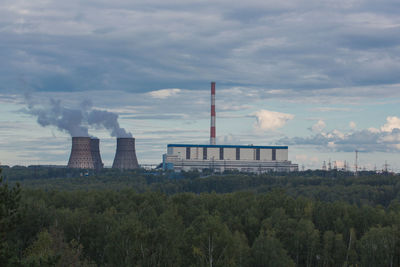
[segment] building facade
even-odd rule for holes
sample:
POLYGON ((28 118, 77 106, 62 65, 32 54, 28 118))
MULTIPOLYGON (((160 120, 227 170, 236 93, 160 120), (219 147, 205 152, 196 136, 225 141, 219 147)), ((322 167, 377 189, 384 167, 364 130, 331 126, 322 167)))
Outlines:
POLYGON ((163 166, 164 170, 186 171, 195 170, 201 171, 204 169, 211 169, 215 172, 223 172, 226 170, 235 170, 244 172, 261 173, 276 171, 289 172, 298 170, 298 165, 288 161, 288 146, 255 146, 251 145, 247 146, 235 145, 201 145, 179 144, 169 144, 167 147, 167 154, 163 154, 163 166))

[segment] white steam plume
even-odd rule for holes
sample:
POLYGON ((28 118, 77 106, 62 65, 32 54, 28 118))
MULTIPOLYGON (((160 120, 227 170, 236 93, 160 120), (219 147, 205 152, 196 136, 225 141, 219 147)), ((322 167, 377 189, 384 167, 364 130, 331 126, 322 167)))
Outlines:
POLYGON ((117 114, 103 110, 93 109, 90 101, 86 100, 81 103, 80 108, 74 109, 65 107, 62 105, 60 100, 50 99, 48 104, 44 105, 43 104, 39 105, 33 102, 29 95, 25 96, 27 107, 22 111, 38 118, 37 121, 42 127, 51 126, 55 126, 61 131, 67 132, 72 136, 89 136, 89 127, 104 128, 110 132, 111 136, 118 137, 132 137, 132 134, 120 127, 118 120, 118 114, 117 114))

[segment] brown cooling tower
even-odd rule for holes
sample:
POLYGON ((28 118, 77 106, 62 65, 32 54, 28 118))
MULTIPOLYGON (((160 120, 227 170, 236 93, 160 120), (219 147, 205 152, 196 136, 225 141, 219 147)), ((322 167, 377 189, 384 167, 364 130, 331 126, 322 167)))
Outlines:
POLYGON ((112 168, 125 169, 134 169, 139 168, 135 150, 135 139, 133 138, 117 138, 117 147, 115 156, 112 168))
POLYGON ((91 138, 89 137, 72 137, 72 144, 71 153, 68 164, 68 168, 94 169, 94 167, 91 150, 91 138))
POLYGON ((100 153, 99 144, 100 140, 96 138, 91 138, 91 152, 94 168, 96 170, 100 170, 102 169, 104 165, 102 162, 100 153))

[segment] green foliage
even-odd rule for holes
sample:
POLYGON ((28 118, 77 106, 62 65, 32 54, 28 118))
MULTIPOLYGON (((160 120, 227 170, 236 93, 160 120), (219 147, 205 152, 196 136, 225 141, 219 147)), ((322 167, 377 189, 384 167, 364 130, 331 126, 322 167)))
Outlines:
POLYGON ((1 201, 1 266, 227 266, 400 266, 400 226, 399 181, 397 176, 333 177, 305 177, 293 176, 232 174, 220 176, 197 177, 198 173, 186 173, 180 178, 169 178, 160 173, 150 174, 144 171, 130 172, 105 171, 94 176, 70 178, 23 179, 23 192, 18 187, 10 188, 4 184, 0 185, 1 201))
POLYGON ((205 192, 228 193, 240 191, 250 191, 260 193, 265 193, 280 189, 284 189, 287 194, 296 197, 302 196, 316 200, 327 202, 334 202, 339 200, 358 205, 381 205, 387 208, 394 199, 400 201, 400 183, 398 175, 379 175, 372 172, 361 172, 359 177, 354 177, 351 172, 330 171, 332 172, 313 171, 286 173, 271 173, 259 175, 240 173, 227 173, 223 175, 217 175, 194 172, 187 172, 177 173, 141 170, 122 171, 111 169, 104 169, 100 172, 92 173, 87 176, 82 175, 87 171, 76 169, 32 166, 28 167, 16 167, 5 169, 5 179, 11 184, 18 182, 25 188, 38 188, 48 190, 61 190, 65 191, 74 190, 111 190, 120 191, 129 188, 142 193, 149 191, 163 192, 169 195, 185 192, 201 193, 205 192))
POLYGON ((265 266, 276 267, 285 266, 290 267, 295 265, 292 259, 288 255, 287 251, 283 247, 280 241, 270 233, 262 232, 258 238, 255 241, 252 247, 252 266, 259 267, 265 266))
POLYGON ((393 266, 394 258, 396 254, 396 242, 398 242, 398 234, 391 226, 383 227, 373 227, 362 237, 360 241, 361 259, 363 266, 393 266))
POLYGON ((68 244, 64 242, 64 238, 63 233, 52 226, 49 231, 45 230, 38 233, 37 238, 26 250, 22 262, 24 266, 74 266, 79 267, 94 266, 82 257, 82 246, 77 241, 73 240, 68 244))
POLYGON ((3 179, 1 176, 1 168, 0 171, 0 266, 12 266, 18 264, 18 260, 15 254, 14 242, 13 238, 15 237, 16 225, 19 219, 19 215, 18 210, 20 199, 20 189, 18 184, 14 187, 10 189, 6 183, 3 183, 3 179))

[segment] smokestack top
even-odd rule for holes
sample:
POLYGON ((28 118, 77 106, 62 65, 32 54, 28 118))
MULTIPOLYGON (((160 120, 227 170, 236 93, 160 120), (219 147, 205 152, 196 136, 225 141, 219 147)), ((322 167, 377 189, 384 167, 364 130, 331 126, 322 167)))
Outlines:
POLYGON ((215 101, 215 82, 211 82, 211 114, 210 133, 210 145, 216 145, 216 120, 215 101))
POLYGON ((80 143, 79 144, 83 143, 88 144, 90 144, 91 140, 91 138, 90 137, 80 136, 74 136, 76 137, 72 137, 72 145, 76 144, 80 143))
POLYGON ((135 138, 131 137, 124 137, 120 138, 117 138, 117 150, 130 150, 134 151, 135 149, 135 138))
POLYGON ((135 146, 135 138, 131 137, 125 137, 121 138, 117 138, 117 146, 116 153, 113 164, 112 168, 125 169, 134 169, 139 168, 138 162, 136 157, 135 146))
POLYGON ((70 158, 69 157, 68 167, 71 168, 94 169, 92 154, 91 152, 92 142, 90 137, 72 137, 72 144, 70 158))

